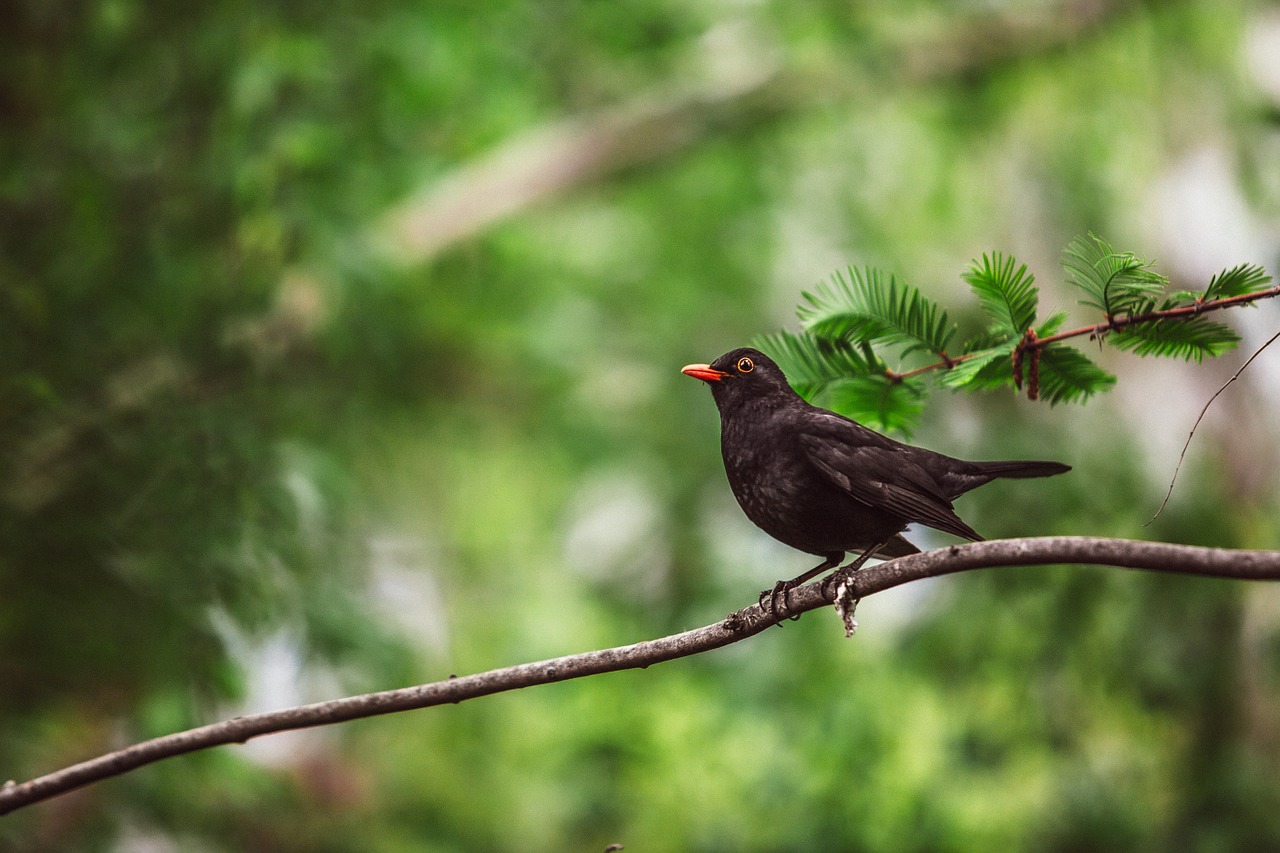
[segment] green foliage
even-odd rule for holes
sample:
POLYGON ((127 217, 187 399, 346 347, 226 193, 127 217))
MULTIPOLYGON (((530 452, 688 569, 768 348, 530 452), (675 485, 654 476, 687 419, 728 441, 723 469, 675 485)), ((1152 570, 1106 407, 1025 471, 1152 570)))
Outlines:
POLYGON ((1168 285, 1168 279, 1151 269, 1155 261, 1142 259, 1130 252, 1119 252, 1096 235, 1090 234, 1072 241, 1063 251, 1063 265, 1068 281, 1085 293, 1081 303, 1096 308, 1109 318, 1121 314, 1141 314, 1168 285))
POLYGON ((881 424, 885 428, 908 436, 925 407, 926 391, 922 383, 911 379, 897 380, 882 374, 876 375, 847 377, 836 381, 824 388, 817 402, 825 407, 850 414, 857 419, 881 424))
POLYGON ((760 348, 773 353, 798 390, 809 399, 824 399, 836 410, 887 429, 909 433, 924 407, 925 389, 919 377, 933 372, 945 389, 974 391, 1013 387, 1050 403, 1081 402, 1111 387, 1116 379, 1084 354, 1060 341, 1085 335, 1142 356, 1167 356, 1198 362, 1236 347, 1240 337, 1226 325, 1208 320, 1200 311, 1215 301, 1248 294, 1275 295, 1261 289, 1272 280, 1259 266, 1241 265, 1215 275, 1205 290, 1166 293, 1167 279, 1152 269, 1153 262, 1117 249, 1093 234, 1073 240, 1062 253, 1067 280, 1084 294, 1081 302, 1102 312, 1101 322, 1063 333, 1066 312, 1055 312, 1036 326, 1039 300, 1034 275, 1012 256, 993 252, 973 261, 963 275, 988 319, 987 327, 964 342, 960 352, 946 352, 954 333, 945 311, 917 290, 874 268, 837 276, 811 293, 796 310, 804 332, 761 337, 760 348), (891 350, 896 365, 921 352, 932 353, 938 361, 895 369, 890 367, 884 349, 891 350))
MULTIPOLYGON (((1052 404, 1063 402, 1082 402, 1094 394, 1109 389, 1116 381, 1114 376, 1109 374, 1077 349, 1063 344, 1050 344, 1041 350, 1039 356, 1039 396, 1052 404)), ((1030 384, 1030 377, 1023 381, 1030 384)), ((1029 357, 1024 362, 1031 362, 1029 357)))
POLYGON ((1261 289, 1270 283, 1272 279, 1260 266, 1249 264, 1241 264, 1213 276, 1203 294, 1195 294, 1206 301, 1237 296, 1261 289))
POLYGON ((1239 343, 1240 336, 1224 324, 1209 321, 1203 318, 1162 320, 1129 325, 1107 336, 1107 342, 1121 349, 1130 350, 1141 357, 1150 355, 1179 358, 1200 362, 1206 357, 1213 357, 1232 349, 1239 343))
POLYGON ((759 348, 772 354, 786 369, 788 380, 798 393, 810 399, 827 385, 855 376, 884 373, 885 366, 867 343, 861 347, 855 347, 843 339, 808 337, 785 331, 758 337, 755 342, 759 348))
POLYGON ((816 345, 793 333, 781 331, 755 339, 756 347, 774 355, 787 372, 788 379, 797 392, 812 402, 847 413, 859 419, 892 425, 892 429, 907 433, 922 411, 926 396, 923 383, 912 379, 892 379, 868 342, 857 348, 840 339, 817 339, 816 345))
POLYGON ((942 372, 938 381, 944 386, 949 388, 992 389, 1004 386, 1008 381, 1011 370, 1011 363, 1017 342, 1008 342, 1002 345, 970 352, 965 360, 957 363, 951 368, 942 372))
POLYGON ((815 291, 802 293, 804 303, 796 310, 802 326, 816 337, 828 339, 846 339, 901 347, 903 356, 919 351, 942 355, 955 331, 946 313, 914 287, 900 283, 891 275, 870 267, 860 270, 850 267, 847 275, 836 272, 830 282, 819 285, 815 291))
MULTIPOLYGON (((246 711, 413 683, 647 638, 712 621, 813 562, 767 542, 732 506, 706 389, 677 373, 776 326, 779 280, 839 245, 920 282, 940 277, 929 260, 1018 238, 1028 257, 1053 257, 1080 222, 1117 230, 1206 132, 1241 153, 1242 177, 1274 163, 1238 62, 1247 9, 1221 0, 1139 4, 1070 23, 995 3, 668 3, 205 2, 176 8, 133 0, 13 0, 0 31, 0 778, 25 780, 135 740, 246 711), (493 200, 508 214, 407 265, 381 255, 388 217, 443 188, 455 190, 445 231, 493 200), (621 140, 612 128, 656 109, 660 118, 621 140), (528 190, 552 189, 535 210, 519 207, 528 190)), ((651 851, 1280 850, 1280 765, 1262 709, 1279 707, 1280 635, 1250 585, 1062 568, 971 573, 864 601, 854 642, 822 613, 710 656, 263 740, 156 764, 0 819, 1 850, 416 851, 651 851)), ((1147 426, 1104 398, 1053 419, 974 406, 973 457, 1057 457, 1078 470, 1048 482, 997 484, 966 497, 962 512, 986 536, 1081 532, 1276 548, 1275 497, 1222 473, 1257 467, 1261 445, 1222 440, 1210 465, 1189 464, 1182 498, 1148 531, 1147 426)), ((1015 298, 999 331, 946 342, 955 367, 892 381, 887 371, 918 338, 795 344, 813 396, 888 422, 920 405, 932 380, 968 389, 1008 387, 1019 331, 1015 298)), ((1250 287, 1262 271, 1241 267, 1213 298, 1250 287)), ((1270 428, 1266 407, 1239 407, 1255 436, 1270 428)), ((1032 322, 1040 339, 1065 328, 1060 312, 1032 322)), ((968 335, 970 312, 929 291, 968 335)), ((925 346, 902 369, 941 358, 925 346)), ((1240 194, 1266 199, 1268 179, 1240 194)))
POLYGON ((1019 265, 1013 257, 995 253, 975 261, 962 276, 977 296, 982 307, 992 321, 988 334, 992 336, 1019 337, 1035 322, 1038 308, 1038 291, 1034 285, 1034 277, 1024 263, 1019 265))

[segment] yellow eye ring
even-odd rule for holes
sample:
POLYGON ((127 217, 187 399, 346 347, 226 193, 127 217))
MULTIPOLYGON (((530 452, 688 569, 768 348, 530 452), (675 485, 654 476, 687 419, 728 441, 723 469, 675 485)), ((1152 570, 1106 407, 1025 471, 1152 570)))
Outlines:
POLYGON ((754 362, 748 357, 742 357, 737 363, 737 368, 740 373, 750 373, 754 368, 754 362))

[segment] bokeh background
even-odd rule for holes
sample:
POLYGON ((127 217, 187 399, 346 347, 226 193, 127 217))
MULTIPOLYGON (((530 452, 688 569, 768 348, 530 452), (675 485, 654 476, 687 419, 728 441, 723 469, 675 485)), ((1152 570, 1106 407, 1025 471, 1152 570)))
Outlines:
MULTIPOLYGON (((705 388, 677 371, 793 322, 800 293, 848 264, 887 267, 971 321, 977 306, 958 275, 982 251, 1010 251, 1037 272, 1042 306, 1089 319, 1061 283, 1060 249, 1087 230, 1158 261, 1177 287, 1202 287, 1215 270, 1243 262, 1280 266, 1280 7, 1205 0, 431 2, 16 0, 0 25, 0 778, 23 780, 130 742, 231 716, 644 639, 713 621, 812 561, 771 542, 741 517, 722 477, 715 410, 705 388)), ((1280 587, 1078 567, 990 570, 899 589, 864 601, 854 641, 823 612, 721 652, 656 667, 260 741, 157 764, 0 820, 0 848, 18 851, 566 851, 623 843, 633 851, 1265 850, 1280 847, 1280 587)), ((912 440, 962 457, 1054 457, 1076 467, 1055 481, 997 484, 962 500, 961 513, 986 535, 1097 534, 1237 547, 1278 548, 1280 352, 1269 350, 1217 402, 1197 434, 1168 509, 1148 528, 1199 407, 1280 324, 1278 306, 1226 316, 1246 338, 1241 350, 1202 366, 1099 352, 1119 386, 1083 407, 937 393, 912 440)))

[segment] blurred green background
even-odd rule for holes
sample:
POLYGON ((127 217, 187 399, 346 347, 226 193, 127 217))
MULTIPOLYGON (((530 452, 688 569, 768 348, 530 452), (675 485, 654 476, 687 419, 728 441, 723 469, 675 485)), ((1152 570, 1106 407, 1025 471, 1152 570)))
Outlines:
MULTIPOLYGON (((249 2, 167 3, 18 0, 0 28, 0 778, 22 780, 140 739, 226 717, 654 637, 715 620, 813 561, 772 542, 742 518, 723 480, 715 409, 705 388, 677 371, 793 322, 799 293, 847 264, 884 266, 920 286, 965 322, 977 310, 958 274, 982 251, 1011 251, 1038 272, 1044 310, 1075 307, 1056 266, 1062 246, 1088 229, 1158 262, 1178 287, 1201 287, 1222 266, 1280 259, 1280 8, 1252 2, 923 2, 249 2)), ((863 602, 853 642, 825 612, 713 655, 258 742, 156 764, 0 820, 0 848, 11 850, 510 851, 679 851, 1255 850, 1280 848, 1280 588, 1062 566, 984 571, 891 591, 863 602)), ((985 535, 1090 534, 1277 549, 1279 354, 1269 351, 1218 401, 1198 433, 1168 510, 1148 528, 1199 406, 1277 326, 1276 305, 1227 317, 1246 336, 1242 350, 1203 367, 1100 354, 1120 385, 1084 408, 938 393, 913 441, 960 456, 1061 458, 1076 469, 1055 481, 997 484, 962 500, 960 512, 985 535)))

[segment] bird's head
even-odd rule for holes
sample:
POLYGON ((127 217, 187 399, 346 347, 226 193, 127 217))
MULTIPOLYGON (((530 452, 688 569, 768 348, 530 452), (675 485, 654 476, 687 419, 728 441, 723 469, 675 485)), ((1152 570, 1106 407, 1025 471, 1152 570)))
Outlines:
POLYGON ((738 348, 724 354, 710 364, 691 364, 682 368, 682 373, 706 382, 710 387, 718 407, 723 412, 726 408, 769 399, 790 399, 796 396, 778 365, 766 355, 753 348, 738 348))

